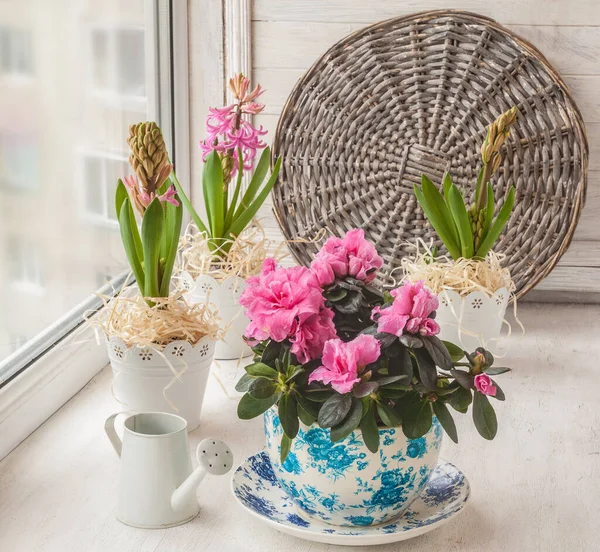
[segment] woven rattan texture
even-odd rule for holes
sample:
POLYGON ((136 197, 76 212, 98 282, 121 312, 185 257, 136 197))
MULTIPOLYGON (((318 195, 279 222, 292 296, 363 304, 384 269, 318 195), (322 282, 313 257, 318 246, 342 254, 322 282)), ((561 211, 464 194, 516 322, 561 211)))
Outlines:
POLYGON ((449 170, 455 182, 472 198, 480 162, 479 151, 488 123, 515 104, 521 113, 502 151, 504 161, 492 181, 498 210, 511 184, 517 189, 515 210, 495 250, 505 254, 520 297, 550 272, 571 241, 585 199, 588 151, 583 120, 563 81, 539 51, 494 21, 471 13, 438 10, 386 21, 362 29, 336 44, 316 62, 295 87, 284 108, 277 129, 273 154, 284 156, 281 173, 273 194, 275 215, 292 250, 298 261, 308 265, 318 246, 301 240, 312 240, 323 227, 337 236, 354 227, 362 227, 385 259, 383 284, 393 283, 389 275, 403 256, 414 251, 406 242, 434 239, 441 245, 417 203, 412 189, 424 173, 440 185, 444 170, 449 170))

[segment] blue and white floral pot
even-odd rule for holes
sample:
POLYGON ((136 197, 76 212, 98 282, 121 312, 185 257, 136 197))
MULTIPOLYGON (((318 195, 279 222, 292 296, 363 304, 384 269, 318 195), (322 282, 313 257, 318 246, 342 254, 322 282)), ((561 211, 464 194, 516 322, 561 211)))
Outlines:
POLYGON ((436 417, 429 432, 421 438, 411 440, 406 438, 401 429, 380 429, 380 449, 375 455, 367 449, 358 430, 339 442, 331 443, 328 429, 323 429, 314 424, 309 427, 302 425, 285 462, 280 463, 280 443, 283 431, 276 410, 272 408, 265 413, 265 430, 268 454, 279 483, 303 512, 333 525, 342 526, 361 526, 374 525, 386 522, 402 513, 424 488, 438 461, 443 431, 436 417))

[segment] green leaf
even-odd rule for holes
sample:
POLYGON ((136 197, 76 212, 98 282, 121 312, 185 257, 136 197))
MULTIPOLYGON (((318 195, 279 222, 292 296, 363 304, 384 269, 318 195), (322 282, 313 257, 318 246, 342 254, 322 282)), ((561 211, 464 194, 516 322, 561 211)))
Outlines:
POLYGON ((279 402, 278 413, 282 427, 286 435, 287 435, 292 439, 296 437, 299 429, 299 424, 296 398, 290 394, 283 394, 279 402))
POLYGON ((442 340, 442 342, 445 346, 449 353, 453 362, 458 362, 464 358, 465 354, 463 350, 459 347, 451 342, 442 340))
POLYGON ((446 225, 437 219, 435 213, 426 200, 421 190, 415 185, 413 189, 419 203, 425 215, 453 258, 457 260, 460 256, 460 250, 459 246, 454 239, 452 233, 446 231, 446 225))
POLYGON ((266 345, 262 353, 261 358, 261 363, 268 364, 274 361, 279 355, 281 348, 281 343, 277 342, 273 340, 269 340, 266 345))
POLYGON ((486 396, 477 391, 474 393, 473 406, 473 418, 476 428, 482 437, 491 441, 495 436, 497 432, 497 420, 495 412, 488 399, 486 396))
POLYGON ((125 251, 130 265, 137 282, 141 294, 144 295, 145 281, 145 275, 141 260, 136 249, 134 231, 134 227, 137 234, 137 227, 131 205, 129 199, 125 198, 121 206, 119 221, 121 236, 125 251))
POLYGON ((299 418, 301 422, 307 426, 311 426, 315 421, 316 417, 312 415, 304 408, 303 404, 298 401, 297 409, 299 418))
POLYGON ((474 377, 470 374, 462 370, 454 369, 450 371, 452 375, 460 385, 464 388, 469 390, 474 388, 474 377))
POLYGON ((170 178, 175 187, 177 191, 178 196, 186 210, 189 214, 201 233, 203 233, 208 237, 210 237, 210 233, 206 226, 201 219, 186 194, 178 180, 176 176, 175 171, 172 171, 170 178))
POLYGON ((423 337, 423 343, 425 348, 436 365, 443 370, 448 371, 453 369, 453 364, 451 356, 448 350, 442 341, 436 336, 423 337))
POLYGON ((163 209, 159 199, 155 197, 146 210, 142 220, 142 229, 141 236, 144 255, 144 272, 145 274, 144 297, 159 297, 160 293, 159 286, 159 255, 162 236, 164 229, 164 218, 163 209))
POLYGON ((407 334, 403 334, 399 339, 400 343, 411 349, 415 349, 423 347, 423 342, 421 338, 415 335, 407 334))
POLYGON ((180 202, 179 206, 172 205, 171 203, 165 202, 164 206, 165 220, 165 231, 164 231, 166 247, 165 264, 160 285, 160 295, 168 298, 171 278, 178 249, 179 239, 181 231, 183 214, 183 209, 180 202))
POLYGON ((230 225, 232 221, 236 210, 236 206, 239 196, 241 189, 242 181, 244 172, 243 169, 243 156, 242 149, 238 147, 238 169, 236 181, 236 186, 231 200, 227 209, 224 226, 226 232, 230 225))
POLYGON ((389 406, 383 402, 377 402, 376 405, 377 412, 383 423, 388 427, 395 427, 399 426, 402 422, 402 420, 396 411, 389 406))
POLYGON ((260 377, 255 379, 250 385, 248 389, 248 393, 254 398, 259 399, 265 399, 271 396, 276 392, 277 388, 277 384, 273 380, 260 377))
POLYGON ((255 378, 246 373, 247 374, 243 374, 236 384, 235 389, 235 390, 239 392, 246 393, 248 390, 250 385, 254 380, 255 378))
POLYGON ((479 199, 481 192, 481 188, 483 179, 483 175, 485 171, 485 165, 483 165, 479 171, 476 185, 475 202, 476 205, 479 205, 479 199))
POLYGON ((476 252, 476 256, 480 258, 484 258, 500 236, 509 219, 514 205, 515 197, 515 190, 513 186, 511 186, 506 199, 498 215, 489 230, 487 235, 476 252))
POLYGON ((399 375, 403 375, 407 376, 406 381, 409 384, 413 377, 413 365, 409 351, 406 347, 402 347, 400 352, 396 357, 388 359, 388 372, 390 376, 399 375))
POLYGON ((259 377, 265 377, 273 379, 277 378, 279 374, 276 370, 269 366, 263 363, 258 362, 246 366, 245 368, 246 372, 252 376, 259 377))
POLYGON ((280 461, 282 465, 287 458, 290 450, 293 439, 291 439, 285 432, 282 436, 280 451, 280 461))
POLYGON ((492 223, 494 215, 495 205, 494 194, 492 186, 489 181, 487 184, 487 198, 486 209, 484 217, 483 230, 483 234, 482 239, 484 240, 486 238, 492 223))
POLYGON ((364 413, 359 425, 363 438, 363 440, 368 449, 373 453, 377 452, 379 445, 379 430, 377 426, 373 401, 368 401, 366 412, 363 405, 363 411, 364 413))
POLYGON ((497 383, 493 380, 492 381, 496 388, 496 394, 492 396, 499 401, 504 401, 505 399, 505 395, 503 391, 497 383))
POLYGON ((115 202, 116 216, 117 220, 120 218, 121 208, 124 201, 129 198, 127 190, 122 180, 118 179, 115 196, 115 202))
POLYGON ((303 373, 304 373, 305 370, 304 370, 303 366, 296 366, 292 372, 287 378, 284 383, 288 383, 290 382, 299 375, 303 373))
POLYGON ((402 417, 402 426, 405 436, 410 439, 415 439, 421 437, 427 433, 431 427, 432 423, 432 413, 429 401, 425 399, 419 401, 415 408, 412 408, 405 413, 402 417))
POLYGON ((335 394, 326 400, 319 411, 318 420, 319 425, 323 428, 330 428, 342 422, 349 412, 352 405, 352 396, 349 394, 339 395, 341 394, 335 394))
POLYGON ((446 402, 456 410, 464 414, 468 411, 468 408, 472 401, 472 392, 464 387, 459 387, 456 391, 449 395, 446 402))
POLYGON ((244 210, 251 204, 265 178, 269 168, 271 150, 267 146, 263 151, 256 166, 252 177, 245 193, 242 198, 239 208, 235 211, 234 219, 239 217, 244 210))
POLYGON ((319 412, 320 408, 320 404, 313 401, 306 399, 303 395, 298 395, 297 400, 299 404, 305 412, 309 414, 314 420, 313 421, 317 419, 319 412))
POLYGON ((240 400, 238 404, 237 413, 239 418, 246 420, 254 418, 262 414, 275 404, 276 404, 279 399, 279 394, 274 395, 265 399, 256 399, 246 393, 240 400))
POLYGON ((362 416, 362 411, 363 409, 361 401, 355 401, 349 413, 343 421, 337 425, 331 428, 330 437, 332 442, 336 442, 342 440, 354 431, 359 426, 362 416))
MULTIPOLYGON (((430 179, 422 174, 422 189, 423 195, 427 203, 434 213, 439 222, 445 226, 444 231, 452 236, 454 242, 457 246, 460 242, 458 233, 453 218, 443 197, 430 179)), ((451 183, 450 175, 446 172, 446 174, 451 183)), ((444 183, 444 188, 447 186, 444 183)))
POLYGON ((474 250, 473 237, 468 215, 464 203, 463 199, 458 189, 454 184, 449 191, 449 208, 459 233, 461 246, 461 256, 468 259, 473 257, 474 250))
POLYGON ((357 398, 362 398, 367 396, 376 391, 380 386, 379 382, 370 381, 366 382, 359 382, 352 390, 353 395, 357 398))
POLYGON ((438 400, 432 403, 433 410, 440 423, 446 432, 453 442, 458 443, 458 437, 456 428, 455 423, 450 412, 447 407, 444 403, 438 400))
MULTIPOLYGON (((453 184, 451 177, 449 173, 450 172, 445 172, 443 179, 443 187, 444 197, 446 204, 447 206, 448 204, 448 197, 449 191, 453 184)), ((457 237, 457 244, 458 242, 458 235, 457 237)))
POLYGON ((337 287, 327 291, 323 294, 328 301, 332 302, 336 302, 344 299, 347 295, 349 291, 341 287, 337 287))
POLYGON ((235 218, 227 232, 232 236, 238 237, 258 211, 268 196, 276 181, 281 165, 281 158, 278 158, 273 169, 273 171, 269 179, 261 191, 250 205, 241 212, 239 216, 235 218))
POLYGON ((223 238, 225 213, 224 198, 224 190, 223 171, 221 159, 214 149, 208 156, 204 165, 202 180, 204 199, 212 239, 223 238))
POLYGON ((308 400, 320 403, 324 403, 331 397, 333 392, 329 389, 322 389, 308 388, 305 395, 308 400))
POLYGON ((417 363, 419 375, 421 382, 428 390, 433 391, 436 389, 437 383, 437 371, 435 365, 428 352, 422 349, 418 349, 414 352, 417 363))
POLYGON ((511 369, 507 367, 500 367, 490 366, 492 367, 485 368, 484 371, 487 374, 491 376, 494 375, 498 375, 511 371, 511 369))

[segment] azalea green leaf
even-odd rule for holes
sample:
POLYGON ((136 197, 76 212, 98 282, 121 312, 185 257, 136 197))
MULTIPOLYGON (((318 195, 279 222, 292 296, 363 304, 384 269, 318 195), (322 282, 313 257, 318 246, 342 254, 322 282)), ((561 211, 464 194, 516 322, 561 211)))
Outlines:
POLYGON ((275 404, 279 401, 280 393, 264 399, 255 399, 247 393, 240 399, 238 404, 237 413, 240 419, 246 420, 254 418, 264 413, 275 404))
POLYGON ((248 392, 253 398, 260 399, 265 399, 275 394, 277 388, 277 384, 273 380, 261 377, 255 379, 251 383, 248 388, 248 392))
POLYGON ((450 355, 453 362, 458 362, 464 358, 465 354, 462 348, 448 341, 443 341, 443 343, 447 349, 450 355))
POLYGON ((384 402, 377 402, 376 405, 377 412, 383 423, 388 427, 395 427, 399 426, 403 422, 399 414, 384 402))
POLYGON ((363 407, 361 401, 357 400, 353 404, 352 408, 346 417, 342 422, 331 428, 330 437, 331 435, 331 441, 336 442, 343 439, 349 435, 359 426, 362 416, 362 411, 363 407))
POLYGON ((285 462, 289 453, 293 439, 289 437, 285 432, 282 436, 280 451, 280 461, 282 465, 285 462))
POLYGON ((241 377, 238 381, 235 386, 235 390, 242 393, 246 393, 248 390, 250 385, 254 380, 255 378, 246 373, 241 376, 241 377))
POLYGON ((282 395, 279 401, 278 409, 278 413, 281 424, 285 434, 292 439, 296 437, 299 429, 299 424, 296 398, 291 394, 287 393, 282 395))
POLYGON ((265 377, 275 379, 279 376, 279 372, 273 368, 261 362, 258 362, 245 366, 245 370, 249 375, 257 377, 265 377))
POLYGON ((423 349, 418 349, 414 352, 417 363, 419 375, 422 383, 428 390, 433 391, 436 389, 437 383, 437 372, 435 363, 428 352, 423 349))
POLYGON ((302 423, 307 426, 311 426, 315 421, 317 419, 304 408, 303 403, 298 402, 297 406, 298 414, 299 418, 302 423))
POLYGON ((454 392, 447 397, 444 398, 450 406, 451 406, 456 410, 464 414, 468 411, 468 408, 472 401, 472 393, 470 389, 467 389, 461 386, 454 392))
POLYGON ((458 443, 458 436, 456 426, 451 414, 446 405, 442 402, 438 400, 432 403, 434 413, 438 419, 440 423, 446 432, 453 442, 458 443))
POLYGON ((364 442, 368 449, 373 453, 377 452, 379 445, 379 429, 376 422, 374 405, 373 401, 366 399, 362 399, 368 401, 368 405, 365 411, 363 404, 363 416, 360 422, 360 428, 364 442))
POLYGON ((344 395, 334 394, 324 402, 319 412, 318 419, 319 425, 323 428, 330 428, 337 425, 343 421, 348 414, 353 404, 352 397, 349 393, 344 395))
POLYGON ((474 423, 480 435, 486 439, 491 440, 494 438, 497 432, 497 420, 495 412, 487 397, 480 392, 476 391, 474 394, 473 403, 473 417, 474 423))

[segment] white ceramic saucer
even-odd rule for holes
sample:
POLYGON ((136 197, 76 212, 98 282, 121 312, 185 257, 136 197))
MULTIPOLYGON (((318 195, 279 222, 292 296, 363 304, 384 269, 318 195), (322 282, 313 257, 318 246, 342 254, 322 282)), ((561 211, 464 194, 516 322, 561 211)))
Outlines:
POLYGON ((237 468, 232 479, 232 489, 235 497, 248 512, 276 530, 304 539, 323 543, 352 546, 376 545, 395 542, 412 538, 433 530, 448 521, 462 510, 470 495, 470 486, 464 474, 450 463, 440 460, 424 490, 414 502, 397 518, 387 523, 376 526, 354 527, 338 527, 329 525, 314 519, 303 513, 297 508, 279 484, 266 453, 260 452, 248 458, 237 468))

